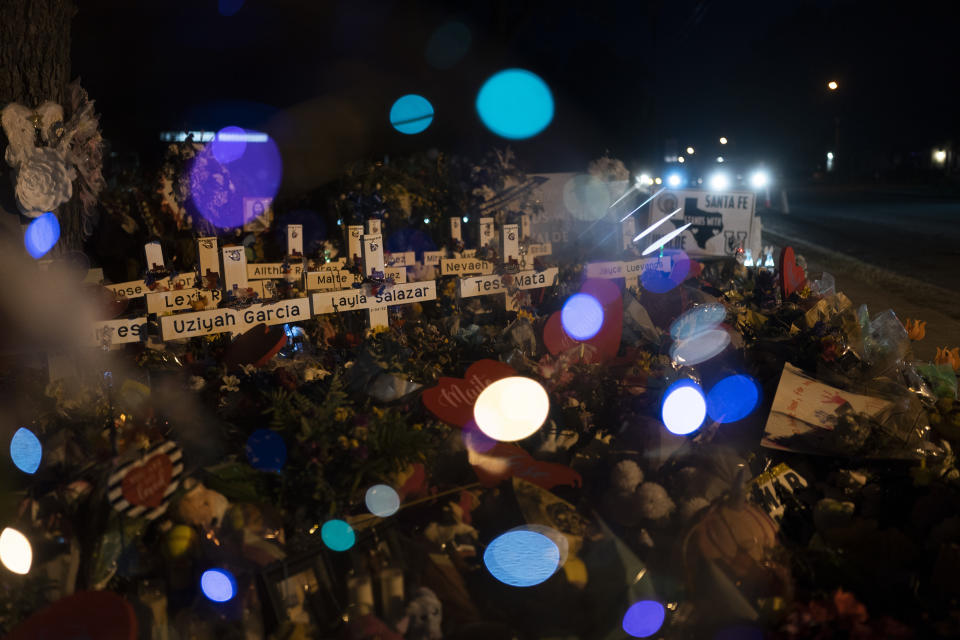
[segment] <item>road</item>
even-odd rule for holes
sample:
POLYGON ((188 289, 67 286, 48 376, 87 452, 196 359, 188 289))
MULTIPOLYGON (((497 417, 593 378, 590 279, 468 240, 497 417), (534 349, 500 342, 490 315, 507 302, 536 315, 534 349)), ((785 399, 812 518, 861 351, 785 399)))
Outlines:
POLYGON ((764 227, 785 235, 801 239, 881 268, 940 287, 960 292, 960 281, 957 271, 960 266, 960 200, 951 200, 901 192, 870 192, 863 190, 807 190, 788 192, 790 214, 785 216, 771 215, 764 216, 764 227))
POLYGON ((960 200, 895 190, 833 189, 788 190, 789 215, 774 211, 761 213, 765 235, 765 244, 791 244, 808 259, 812 272, 829 271, 837 279, 837 288, 847 293, 856 304, 867 303, 872 313, 892 307, 902 319, 909 317, 931 319, 934 327, 928 326, 929 345, 960 345, 960 200))

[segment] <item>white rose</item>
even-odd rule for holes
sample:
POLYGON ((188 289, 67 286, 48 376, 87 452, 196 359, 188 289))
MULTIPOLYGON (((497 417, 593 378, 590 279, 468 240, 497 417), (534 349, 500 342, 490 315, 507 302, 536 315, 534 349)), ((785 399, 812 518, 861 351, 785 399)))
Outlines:
POLYGON ((73 193, 72 182, 75 176, 74 171, 68 167, 63 156, 57 151, 47 148, 38 148, 31 151, 19 167, 15 192, 16 198, 22 213, 30 217, 37 217, 56 208, 71 199, 73 193))

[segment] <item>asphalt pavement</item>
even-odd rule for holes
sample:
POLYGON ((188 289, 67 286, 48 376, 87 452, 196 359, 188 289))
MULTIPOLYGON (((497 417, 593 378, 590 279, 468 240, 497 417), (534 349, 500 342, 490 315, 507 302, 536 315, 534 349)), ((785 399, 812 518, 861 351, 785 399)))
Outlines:
POLYGON ((776 210, 761 212, 764 230, 764 244, 791 245, 806 259, 812 276, 826 270, 835 277, 838 289, 848 295, 855 304, 867 304, 872 314, 892 307, 901 319, 918 318, 927 321, 927 339, 915 345, 916 356, 925 359, 932 358, 936 346, 960 346, 960 199, 940 197, 919 191, 885 188, 818 188, 787 190, 789 214, 776 210))

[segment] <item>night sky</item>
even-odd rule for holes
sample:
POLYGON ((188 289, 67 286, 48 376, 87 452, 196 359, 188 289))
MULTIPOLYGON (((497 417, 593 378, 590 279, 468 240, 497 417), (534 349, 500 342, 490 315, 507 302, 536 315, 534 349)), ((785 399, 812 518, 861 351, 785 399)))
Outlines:
POLYGON ((729 152, 751 160, 765 160, 786 170, 811 171, 832 143, 836 116, 840 118, 841 149, 854 150, 859 167, 904 151, 926 152, 954 137, 958 129, 955 21, 947 3, 890 3, 799 1, 527 2, 418 2, 247 0, 234 16, 221 16, 217 0, 165 1, 90 0, 82 3, 73 28, 73 70, 97 101, 106 134, 116 150, 152 154, 160 130, 218 128, 231 124, 268 130, 279 142, 292 183, 309 187, 335 174, 347 160, 435 147, 474 154, 504 142, 484 130, 473 107, 476 93, 483 81, 499 69, 518 66, 542 75, 555 94, 557 115, 548 130, 532 140, 512 143, 529 170, 582 170, 588 160, 609 151, 635 170, 662 160, 666 138, 711 154, 720 134, 737 143, 729 152), (405 136, 390 129, 387 114, 393 99, 410 92, 428 96, 437 112, 435 121, 423 135, 405 136), (446 70, 432 67, 424 54, 433 31, 454 19, 469 27, 470 48, 459 62, 446 70), (832 94, 825 87, 830 78, 841 82, 841 90, 832 94))

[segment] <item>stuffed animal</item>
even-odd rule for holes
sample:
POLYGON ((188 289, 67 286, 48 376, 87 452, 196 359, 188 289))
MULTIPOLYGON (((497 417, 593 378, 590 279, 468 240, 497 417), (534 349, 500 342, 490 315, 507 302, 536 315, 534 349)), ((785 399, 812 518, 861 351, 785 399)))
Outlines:
POLYGON ((179 500, 173 512, 174 517, 186 524, 207 527, 218 527, 222 522, 230 504, 226 497, 215 491, 208 489, 201 483, 193 479, 189 479, 183 483, 187 491, 179 500))
POLYGON ((441 628, 442 620, 442 604, 432 590, 426 587, 421 587, 415 592, 413 597, 407 604, 405 617, 396 624, 397 628, 404 636, 406 640, 441 640, 443 633, 441 628))

